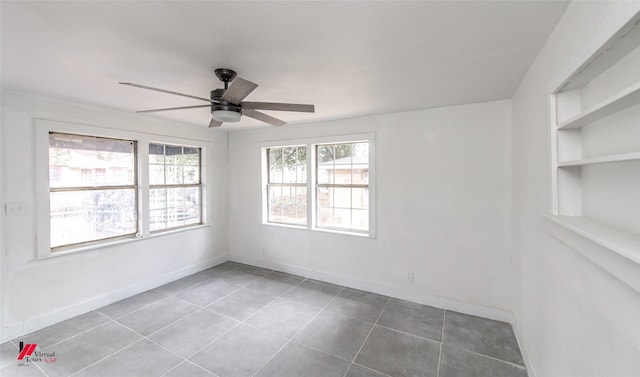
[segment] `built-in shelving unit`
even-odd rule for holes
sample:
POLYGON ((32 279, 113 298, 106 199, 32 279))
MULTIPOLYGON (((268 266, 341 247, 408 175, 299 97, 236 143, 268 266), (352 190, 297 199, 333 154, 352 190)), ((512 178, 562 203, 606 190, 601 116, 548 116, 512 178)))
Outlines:
POLYGON ((589 125, 625 109, 640 103, 640 83, 637 84, 623 90, 598 104, 579 114, 557 125, 557 129, 561 130, 564 129, 577 128, 589 125))
POLYGON ((551 113, 553 206, 552 213, 545 215, 554 223, 639 265, 640 261, 640 14, 636 16, 579 67, 551 89, 551 113))
POLYGON ((563 162, 558 162, 558 167, 584 166, 587 165, 608 163, 628 161, 640 160, 640 150, 639 152, 635 152, 613 155, 609 155, 597 157, 587 158, 582 159, 563 162))

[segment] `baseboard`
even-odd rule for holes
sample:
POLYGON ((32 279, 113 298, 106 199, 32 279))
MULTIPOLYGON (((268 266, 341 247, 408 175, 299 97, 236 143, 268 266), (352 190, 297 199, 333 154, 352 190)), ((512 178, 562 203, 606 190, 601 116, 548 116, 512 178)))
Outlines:
POLYGON ((512 325, 514 332, 522 357, 524 361, 527 372, 528 377, 536 377, 535 369, 531 360, 527 349, 519 334, 521 334, 520 328, 514 317, 514 322, 512 322, 512 325))
POLYGON ((352 277, 313 270, 308 268, 261 259, 235 255, 231 255, 230 260, 232 261, 280 271, 351 288, 367 291, 431 306, 500 321, 507 322, 513 325, 513 316, 511 312, 495 308, 478 305, 435 296, 365 280, 357 279, 352 277))
POLYGON ((66 307, 52 312, 46 313, 36 318, 6 327, 5 335, 6 339, 2 339, 0 343, 7 341, 79 315, 157 287, 181 278, 222 263, 228 260, 228 253, 206 261, 194 264, 163 275, 142 283, 132 285, 125 288, 78 303, 66 307))

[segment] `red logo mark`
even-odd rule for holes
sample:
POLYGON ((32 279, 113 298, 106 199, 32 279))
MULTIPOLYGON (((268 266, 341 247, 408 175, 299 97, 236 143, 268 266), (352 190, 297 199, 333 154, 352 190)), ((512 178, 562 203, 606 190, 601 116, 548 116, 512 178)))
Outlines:
POLYGON ((37 344, 26 344, 26 347, 25 345, 23 349, 21 346, 21 351, 17 359, 18 360, 22 360, 25 358, 23 357, 28 357, 32 355, 35 350, 37 346, 37 344))

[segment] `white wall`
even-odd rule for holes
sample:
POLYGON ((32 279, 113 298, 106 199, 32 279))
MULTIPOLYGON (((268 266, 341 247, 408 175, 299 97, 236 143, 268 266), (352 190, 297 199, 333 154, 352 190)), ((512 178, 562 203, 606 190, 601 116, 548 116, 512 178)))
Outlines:
POLYGON ((355 119, 236 132, 229 134, 229 185, 230 198, 229 249, 231 259, 285 270, 329 281, 426 303, 509 320, 511 286, 510 257, 508 250, 509 196, 509 135, 510 101, 493 102, 373 116, 355 119), (292 139, 374 132, 376 140, 377 232, 375 239, 279 227, 261 224, 261 183, 260 142, 292 139), (415 283, 405 281, 407 272, 415 272, 415 283), (263 246, 267 249, 266 256, 260 252, 263 246))
POLYGON ((581 253, 604 252, 583 241, 578 251, 549 234, 564 232, 542 218, 542 213, 551 209, 550 188, 550 138, 548 120, 549 91, 551 83, 575 69, 634 15, 640 8, 640 2, 574 2, 570 6, 517 90, 512 102, 512 180, 514 259, 516 291, 513 306, 517 333, 526 353, 530 376, 586 377, 591 376, 638 376, 640 372, 640 293, 636 291, 593 263, 581 253))
POLYGON ((132 114, 97 109, 4 90, 2 94, 3 107, 2 111, 3 189, 4 202, 24 202, 27 206, 27 215, 4 217, 5 234, 2 272, 3 304, 1 309, 4 319, 5 339, 10 339, 22 333, 34 330, 197 271, 227 259, 227 169, 227 133, 187 125, 157 121, 132 114), (35 118, 45 119, 203 141, 208 143, 206 199, 208 204, 207 210, 210 226, 131 242, 125 244, 41 260, 36 260, 36 238, 35 165, 35 118))

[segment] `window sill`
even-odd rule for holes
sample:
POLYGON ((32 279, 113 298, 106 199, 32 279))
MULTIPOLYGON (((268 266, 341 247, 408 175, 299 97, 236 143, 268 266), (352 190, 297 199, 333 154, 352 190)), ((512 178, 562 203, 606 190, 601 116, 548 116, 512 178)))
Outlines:
POLYGON ((556 226, 547 229, 551 234, 567 245, 629 285, 640 293, 640 235, 633 234, 624 232, 607 225, 582 216, 556 216, 544 212, 544 217, 556 226))
POLYGON ((316 231, 318 232, 334 234, 350 236, 354 236, 362 238, 374 238, 376 237, 370 234, 351 232, 331 229, 317 228, 313 228, 306 226, 301 226, 286 224, 271 223, 267 222, 264 222, 260 225, 271 227, 284 228, 300 230, 307 231, 316 231))
POLYGON ((51 252, 46 255, 41 255, 36 259, 42 260, 73 254, 121 245, 162 236, 203 228, 210 227, 210 224, 200 224, 194 226, 179 228, 157 233, 151 234, 147 237, 139 236, 123 239, 90 245, 64 250, 56 252, 51 252))

